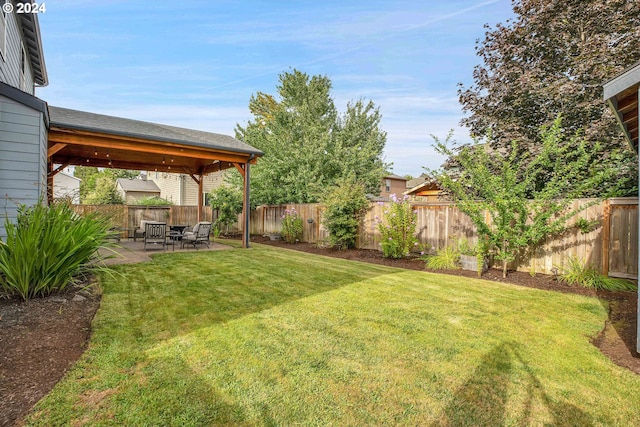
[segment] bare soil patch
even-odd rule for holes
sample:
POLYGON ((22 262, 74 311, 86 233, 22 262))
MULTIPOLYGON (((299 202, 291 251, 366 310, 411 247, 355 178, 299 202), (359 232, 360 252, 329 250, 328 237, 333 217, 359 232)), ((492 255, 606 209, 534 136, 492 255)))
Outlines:
MULTIPOLYGON (((86 348, 91 331, 91 323, 100 303, 100 294, 78 288, 73 288, 64 293, 26 302, 15 299, 0 299, 0 402, 2 402, 0 414, 0 427, 17 425, 38 400, 48 393, 78 359, 86 348)), ((593 339, 593 344, 618 365, 640 374, 640 356, 636 351, 637 294, 633 292, 609 292, 569 286, 557 281, 551 276, 538 274, 534 277, 526 273, 511 271, 506 279, 502 279, 500 271, 492 269, 482 275, 483 279, 560 292, 581 294, 596 297, 609 307, 609 316, 599 336, 593 339)), ((341 251, 317 247, 313 244, 301 243, 292 245, 281 241, 272 241, 267 238, 256 237, 251 241, 317 254, 427 272, 424 262, 416 258, 394 260, 383 258, 379 251, 359 249, 341 251)), ((439 273, 477 278, 477 273, 463 270, 446 270, 439 273)))

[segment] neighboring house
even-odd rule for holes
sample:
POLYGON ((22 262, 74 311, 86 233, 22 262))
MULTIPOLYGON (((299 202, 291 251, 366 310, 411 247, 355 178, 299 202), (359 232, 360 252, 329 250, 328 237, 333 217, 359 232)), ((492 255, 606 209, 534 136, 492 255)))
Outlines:
POLYGON ((35 87, 46 86, 48 82, 43 53, 37 14, 27 14, 5 13, 3 10, 0 14, 0 211, 2 215, 0 222, 0 237, 5 236, 4 219, 16 220, 18 205, 33 205, 46 198, 47 178, 47 130, 49 122, 47 104, 34 96, 35 87))
MULTIPOLYGON (((198 186, 187 174, 179 174, 154 171, 147 171, 147 179, 154 182, 160 190, 160 197, 169 201, 176 205, 185 206, 193 206, 197 205, 198 199, 198 186)), ((207 200, 208 194, 214 189, 223 185, 224 181, 225 170, 218 172, 214 172, 208 175, 203 178, 203 200, 207 200)))
POLYGON ((407 182, 407 189, 402 193, 411 197, 413 199, 419 201, 435 202, 436 201, 442 200, 443 193, 437 182, 426 176, 421 176, 421 177, 413 179, 407 182))
MULTIPOLYGON (((634 151, 638 154, 639 143, 640 116, 638 112, 638 108, 640 103, 640 62, 611 80, 605 83, 603 88, 604 98, 614 113, 620 125, 629 144, 634 151)), ((640 322, 637 323, 637 341, 636 350, 640 353, 640 322)), ((640 320, 640 294, 639 292, 638 317, 640 320)), ((639 260, 638 272, 640 270, 640 258, 639 260)), ((640 246, 640 236, 638 236, 639 242, 640 246)))
POLYGON ((401 176, 393 174, 383 177, 380 189, 380 198, 387 200, 392 194, 401 195, 406 189, 406 185, 407 179, 401 176))
POLYGON ((54 182, 53 193, 54 199, 70 199, 73 204, 80 204, 80 185, 81 179, 75 177, 65 172, 60 172, 54 176, 54 182))
POLYGON ((406 184, 406 189, 404 190, 408 190, 425 182, 428 178, 426 175, 422 175, 422 176, 408 180, 406 184))
POLYGON ((126 203, 124 204, 134 204, 143 199, 151 197, 161 197, 161 192, 159 187, 153 181, 141 179, 118 178, 116 181, 116 189, 126 203))

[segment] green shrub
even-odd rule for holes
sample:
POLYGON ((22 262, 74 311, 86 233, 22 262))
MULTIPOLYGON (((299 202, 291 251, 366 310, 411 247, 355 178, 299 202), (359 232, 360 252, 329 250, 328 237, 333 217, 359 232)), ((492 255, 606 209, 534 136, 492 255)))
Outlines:
POLYGON ((382 220, 378 222, 378 227, 381 234, 381 245, 384 257, 399 258, 409 256, 412 250, 418 246, 418 242, 416 236, 416 215, 411 206, 406 195, 401 199, 392 194, 390 204, 385 211, 382 220))
POLYGON ((570 257, 565 267, 560 269, 563 273, 559 276, 559 280, 570 285, 577 285, 589 288, 613 291, 632 291, 636 289, 635 285, 627 280, 608 277, 601 274, 595 266, 582 261, 576 257, 570 257))
POLYGON ((477 256, 478 252, 478 247, 476 246, 471 245, 467 239, 465 238, 459 238, 457 242, 457 251, 458 251, 460 255, 477 256))
POLYGON ((302 239, 303 229, 303 223, 302 218, 299 217, 297 212, 294 207, 291 209, 286 209, 285 213, 282 217, 282 226, 281 235, 284 240, 289 243, 294 243, 302 239))
POLYGON ((242 212, 243 204, 243 197, 242 193, 232 188, 226 186, 222 186, 211 191, 210 205, 217 210, 218 215, 214 225, 218 230, 222 231, 222 225, 225 225, 227 232, 230 225, 238 221, 238 215, 242 212))
POLYGON ((146 197, 137 201, 135 205, 152 206, 169 206, 174 204, 172 202, 158 196, 149 196, 151 197, 146 197))
POLYGON ((426 264, 427 268, 435 270, 445 270, 458 269, 460 260, 460 252, 455 246, 447 246, 437 250, 435 255, 426 256, 426 264))
POLYGON ((353 179, 342 179, 337 185, 324 194, 322 201, 325 207, 323 222, 329 233, 329 240, 331 245, 341 249, 355 248, 358 228, 370 204, 366 197, 364 185, 358 183, 353 179))
POLYGON ((18 295, 25 300, 38 296, 45 296, 64 289, 75 281, 80 275, 95 270, 106 269, 96 262, 100 260, 98 249, 114 245, 106 240, 112 235, 110 220, 97 214, 89 214, 79 217, 67 204, 61 203, 50 206, 39 204, 30 207, 20 206, 16 225, 7 219, 5 225, 7 237, 5 242, 0 241, 0 284, 3 290, 10 295, 18 295))

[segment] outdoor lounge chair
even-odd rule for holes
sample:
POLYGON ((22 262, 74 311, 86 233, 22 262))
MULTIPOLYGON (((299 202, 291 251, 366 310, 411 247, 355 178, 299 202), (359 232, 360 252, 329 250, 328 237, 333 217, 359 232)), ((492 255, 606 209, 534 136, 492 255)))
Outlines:
POLYGON ((166 248, 166 223, 156 222, 145 222, 144 243, 144 250, 145 252, 148 244, 160 244, 163 250, 167 249, 166 248))
POLYGON ((192 231, 185 231, 182 235, 182 248, 184 248, 185 243, 193 244, 194 248, 198 249, 198 244, 202 243, 209 247, 209 236, 212 226, 212 222, 199 222, 194 226, 192 231))

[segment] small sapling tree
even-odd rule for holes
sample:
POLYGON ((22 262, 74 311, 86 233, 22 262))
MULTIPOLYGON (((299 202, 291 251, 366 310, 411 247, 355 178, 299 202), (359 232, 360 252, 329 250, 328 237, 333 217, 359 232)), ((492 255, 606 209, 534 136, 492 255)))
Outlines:
POLYGON ((561 118, 557 117, 552 126, 541 129, 538 154, 521 154, 515 142, 503 153, 489 149, 489 144, 476 144, 460 148, 452 146, 451 133, 444 142, 435 138, 434 146, 437 151, 454 159, 457 166, 455 174, 441 171, 432 172, 451 199, 455 201, 459 209, 469 217, 476 228, 481 243, 479 247, 484 257, 491 251, 496 259, 502 263, 503 277, 507 275, 507 265, 526 249, 534 249, 546 239, 568 230, 568 221, 590 205, 586 204, 576 208, 571 206, 571 201, 600 186, 616 192, 617 171, 605 163, 596 161, 601 154, 599 144, 588 144, 579 134, 565 135, 561 125, 561 118))
POLYGON ((227 232, 228 232, 229 226, 238 220, 238 214, 242 212, 243 203, 242 194, 233 188, 222 186, 211 191, 210 203, 213 209, 217 209, 218 215, 214 227, 218 232, 221 231, 221 226, 224 225, 227 232))
POLYGON ((378 228, 381 234, 381 246, 384 257, 398 258, 402 258, 410 255, 411 251, 419 244, 416 235, 416 225, 417 227, 416 215, 408 199, 408 196, 398 197, 392 193, 388 207, 384 211, 383 219, 378 222, 378 228))

